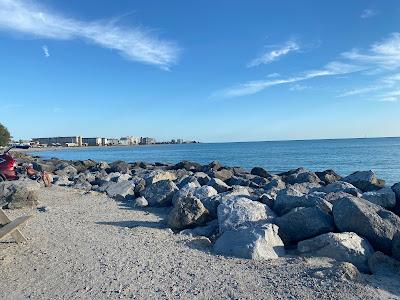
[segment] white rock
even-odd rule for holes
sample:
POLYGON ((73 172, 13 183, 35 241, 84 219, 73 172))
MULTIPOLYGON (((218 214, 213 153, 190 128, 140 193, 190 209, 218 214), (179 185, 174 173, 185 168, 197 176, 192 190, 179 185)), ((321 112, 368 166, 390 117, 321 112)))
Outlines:
POLYGON ((256 260, 262 260, 275 259, 286 254, 283 243, 278 234, 278 226, 271 224, 266 224, 261 227, 243 227, 233 230, 225 231, 216 241, 213 247, 214 252, 221 255, 233 256, 242 258, 246 258, 256 260))
POLYGON ((136 198, 133 202, 133 207, 144 207, 148 206, 148 201, 143 197, 140 197, 136 198))
POLYGON ((377 191, 367 192, 366 192, 362 194, 362 198, 368 201, 381 206, 385 208, 391 208, 395 207, 396 203, 396 196, 392 189, 388 187, 386 187, 377 191))
POLYGON ((341 262, 349 262, 356 266, 361 272, 368 272, 368 259, 374 252, 374 250, 368 241, 365 239, 352 232, 334 233, 330 232, 298 243, 298 250, 300 254, 310 256, 329 257, 341 262))
POLYGON ((266 205, 259 202, 253 201, 243 197, 238 197, 227 201, 219 205, 217 211, 218 217, 219 229, 220 233, 225 231, 234 229, 246 225, 254 225, 255 222, 262 221, 267 222, 271 221, 275 217, 275 213, 266 205))

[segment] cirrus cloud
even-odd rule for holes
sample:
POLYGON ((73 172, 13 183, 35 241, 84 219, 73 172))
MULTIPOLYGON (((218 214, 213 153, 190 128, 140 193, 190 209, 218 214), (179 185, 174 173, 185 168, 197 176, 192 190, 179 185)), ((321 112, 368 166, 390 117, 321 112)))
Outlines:
POLYGON ((56 13, 52 13, 32 2, 17 0, 0 0, 0 30, 7 31, 16 32, 40 38, 62 40, 83 39, 99 46, 111 49, 116 50, 123 56, 130 60, 158 66, 163 69, 168 69, 172 64, 176 63, 180 50, 178 46, 173 42, 159 39, 148 31, 138 27, 134 28, 125 28, 115 25, 114 22, 94 21, 87 22, 65 17, 56 13))

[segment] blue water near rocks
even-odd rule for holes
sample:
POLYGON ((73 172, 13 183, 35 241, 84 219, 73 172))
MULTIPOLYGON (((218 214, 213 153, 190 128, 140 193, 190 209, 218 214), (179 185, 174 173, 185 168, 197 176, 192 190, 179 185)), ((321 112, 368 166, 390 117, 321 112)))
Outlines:
POLYGON ((217 159, 222 163, 229 166, 241 166, 248 169, 258 165, 273 173, 277 173, 302 166, 315 171, 327 169, 332 169, 344 176, 358 170, 373 170, 389 184, 400 182, 400 138, 368 138, 362 139, 313 140, 225 143, 182 144, 178 145, 161 145, 122 147, 110 147, 63 149, 35 152, 30 153, 46 158, 57 157, 62 159, 73 160, 93 159, 99 161, 108 161, 123 160, 129 162, 139 161, 152 162, 167 162, 174 163, 184 160, 190 160, 204 164, 217 159))

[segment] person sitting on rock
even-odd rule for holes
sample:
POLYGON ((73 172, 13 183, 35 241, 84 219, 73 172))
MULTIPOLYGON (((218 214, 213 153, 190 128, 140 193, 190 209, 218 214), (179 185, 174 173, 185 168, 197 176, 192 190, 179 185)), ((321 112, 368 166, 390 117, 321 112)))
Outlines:
POLYGON ((34 169, 32 164, 28 164, 26 167, 26 173, 28 177, 29 178, 33 180, 39 181, 42 177, 40 173, 34 169))

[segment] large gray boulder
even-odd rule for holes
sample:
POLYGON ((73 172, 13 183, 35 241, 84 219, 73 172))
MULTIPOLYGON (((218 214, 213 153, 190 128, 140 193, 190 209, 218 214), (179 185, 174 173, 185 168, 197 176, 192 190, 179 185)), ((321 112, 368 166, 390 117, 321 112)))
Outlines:
POLYGON ((368 241, 365 239, 352 232, 336 233, 329 232, 310 239, 299 242, 297 247, 298 251, 301 255, 311 256, 328 257, 343 262, 349 262, 356 266, 360 271, 366 273, 369 271, 368 264, 368 259, 374 252, 374 250, 368 241))
POLYGON ((370 171, 360 171, 353 173, 348 176, 343 178, 342 181, 348 182, 350 183, 361 190, 361 191, 365 192, 377 190, 383 188, 385 185, 385 181, 377 178, 376 175, 373 171, 369 170, 370 171))
POLYGON ((220 193, 219 194, 204 198, 200 199, 205 207, 206 207, 212 217, 215 218, 217 217, 217 209, 220 204, 228 201, 232 199, 243 197, 248 198, 250 198, 250 194, 248 190, 246 189, 235 189, 228 192, 220 193))
POLYGON ((109 169, 106 170, 109 172, 116 172, 123 173, 121 174, 129 173, 130 169, 130 167, 128 163, 124 161, 119 160, 113 162, 109 165, 109 169))
POLYGON ((265 178, 270 178, 271 176, 264 168, 260 167, 254 167, 251 171, 250 173, 253 175, 259 176, 265 178))
POLYGON ((298 242, 325 233, 333 231, 335 230, 333 219, 329 213, 318 207, 307 207, 305 208, 299 207, 280 217, 276 218, 274 222, 279 226, 279 234, 286 245, 298 242))
POLYGON ((368 201, 383 207, 386 208, 394 208, 396 204, 396 196, 392 189, 388 187, 386 187, 376 191, 366 192, 362 194, 362 198, 368 201))
POLYGON ((226 183, 221 180, 217 178, 213 178, 209 181, 208 185, 212 186, 219 193, 221 193, 229 191, 232 188, 226 184, 226 183))
POLYGON ((331 210, 331 204, 319 197, 314 195, 306 195, 291 187, 286 188, 286 189, 279 191, 276 198, 274 202, 273 209, 278 215, 283 215, 287 213, 291 210, 297 207, 314 207, 318 206, 324 210, 329 211, 331 210))
POLYGON ((400 218, 393 213, 384 209, 379 206, 359 198, 350 196, 341 199, 335 202, 332 210, 336 227, 342 232, 354 232, 368 240, 375 249, 385 253, 390 254, 392 246, 392 240, 395 235, 400 229, 400 218))
POLYGON ((155 183, 159 181, 167 180, 171 180, 172 181, 177 179, 177 177, 175 173, 168 171, 159 170, 156 170, 149 172, 144 178, 146 182, 146 185, 150 185, 155 183))
POLYGON ((319 179, 326 184, 328 184, 341 180, 342 177, 332 170, 324 170, 326 171, 319 172, 315 172, 319 179))
POLYGON ((84 172, 90 169, 96 165, 96 162, 92 160, 88 159, 89 160, 78 160, 73 162, 74 167, 77 169, 78 173, 84 172))
POLYGON ((207 185, 197 188, 194 189, 193 194, 196 197, 200 199, 200 200, 205 198, 214 196, 218 194, 218 192, 212 186, 208 186, 207 185))
POLYGON ((74 182, 69 180, 69 177, 65 175, 60 175, 62 176, 55 175, 53 181, 54 184, 60 186, 70 186, 74 184, 74 182))
POLYGON ((171 205, 171 201, 174 194, 178 189, 174 182, 170 180, 162 180, 148 186, 142 191, 142 195, 148 200, 150 206, 167 206, 171 205))
POLYGON ((186 185, 190 184, 191 186, 196 187, 201 187, 200 183, 197 181, 196 177, 190 175, 186 175, 182 177, 177 179, 175 182, 178 188, 180 189, 186 185))
POLYGON ((214 171, 214 170, 209 173, 212 177, 217 178, 225 182, 226 182, 231 178, 235 175, 234 174, 233 170, 225 168, 223 168, 217 171, 214 171))
POLYGON ((399 261, 392 258, 379 251, 377 251, 369 258, 368 263, 369 268, 371 273, 385 276, 400 275, 400 263, 399 261))
POLYGON ((300 168, 292 170, 281 174, 279 174, 286 183, 289 184, 303 183, 307 182, 312 183, 320 183, 321 181, 315 173, 305 168, 300 168))
POLYGON ((207 210, 204 206, 199 199, 193 196, 188 196, 183 198, 179 198, 175 203, 172 210, 170 211, 167 222, 169 227, 173 229, 180 230, 188 227, 199 226, 204 225, 208 218, 209 214, 207 210))
POLYGON ((201 185, 207 185, 211 179, 210 176, 203 172, 197 172, 193 175, 201 185))
POLYGON ((195 162, 191 162, 191 161, 184 160, 174 165, 174 166, 171 168, 175 170, 184 169, 188 171, 196 171, 201 169, 201 165, 195 162))
POLYGON ((111 182, 105 190, 108 196, 117 200, 127 200, 134 199, 134 186, 132 182, 128 181, 122 181, 118 182, 111 182))
POLYGON ((266 224, 261 227, 243 227, 233 230, 225 231, 216 241, 213 247, 214 252, 217 254, 257 260, 263 260, 274 259, 285 255, 284 245, 278 234, 278 227, 273 224, 266 224))
POLYGON ((61 167, 61 169, 59 169, 56 171, 55 172, 56 175, 61 176, 66 176, 71 178, 72 177, 76 176, 78 172, 76 168, 71 165, 66 165, 62 164, 61 167))
POLYGON ((323 192, 328 193, 326 194, 333 193, 337 193, 342 192, 350 194, 354 196, 359 196, 361 192, 361 191, 350 183, 342 181, 336 181, 325 186, 320 189, 323 192))
POLYGON ((253 226, 257 222, 263 222, 261 223, 271 222, 274 217, 275 217, 275 213, 266 205, 259 202, 253 201, 247 198, 241 197, 237 197, 222 203, 218 206, 218 219, 219 229, 220 233, 237 228, 243 226, 253 226))
POLYGON ((17 209, 27 207, 36 207, 38 204, 38 194, 37 192, 40 188, 40 184, 33 180, 19 180, 17 181, 8 181, 0 183, 0 201, 3 200, 8 203, 7 206, 10 209, 17 209))

